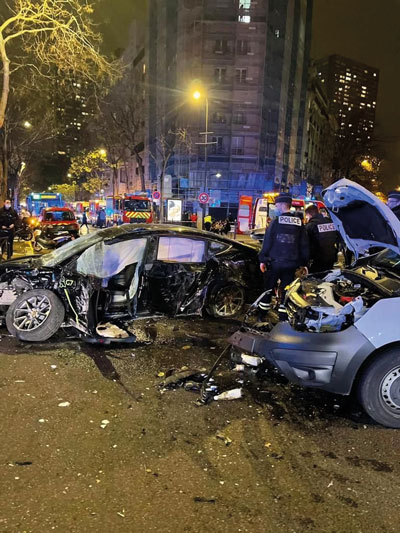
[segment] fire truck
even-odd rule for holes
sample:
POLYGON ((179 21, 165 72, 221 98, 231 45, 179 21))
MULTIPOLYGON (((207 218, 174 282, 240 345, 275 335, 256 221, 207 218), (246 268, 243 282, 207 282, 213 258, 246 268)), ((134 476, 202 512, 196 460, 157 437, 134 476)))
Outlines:
POLYGON ((100 200, 96 199, 97 200, 90 200, 89 203, 88 221, 93 225, 97 223, 97 220, 99 212, 102 208, 105 209, 106 207, 106 203, 104 200, 100 200))
POLYGON ((106 198, 106 212, 107 220, 113 223, 151 223, 154 219, 153 207, 151 199, 147 195, 146 193, 142 193, 138 194, 126 194, 122 197, 120 196, 116 197, 110 196, 106 198))

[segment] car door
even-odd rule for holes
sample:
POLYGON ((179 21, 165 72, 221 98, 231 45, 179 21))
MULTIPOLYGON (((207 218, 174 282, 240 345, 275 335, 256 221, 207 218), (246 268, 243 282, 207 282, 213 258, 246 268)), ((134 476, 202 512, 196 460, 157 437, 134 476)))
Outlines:
POLYGON ((94 276, 87 275, 83 276, 76 270, 77 258, 75 257, 62 267, 58 283, 58 292, 63 300, 70 316, 70 323, 79 330, 86 334, 93 335, 95 330, 96 324, 95 302, 97 293, 101 288, 101 281, 94 276))
POLYGON ((155 253, 155 258, 152 263, 146 266, 146 282, 149 298, 150 307, 153 312, 160 312, 172 316, 179 314, 188 314, 200 312, 205 298, 205 289, 209 273, 207 266, 207 243, 205 239, 183 236, 168 236, 159 236, 155 253))

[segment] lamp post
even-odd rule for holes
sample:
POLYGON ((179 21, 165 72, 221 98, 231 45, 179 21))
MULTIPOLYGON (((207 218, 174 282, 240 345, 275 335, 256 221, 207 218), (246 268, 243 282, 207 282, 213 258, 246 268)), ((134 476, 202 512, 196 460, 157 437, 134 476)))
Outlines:
MULTIPOLYGON (((192 96, 195 101, 200 101, 203 97, 205 101, 205 132, 201 132, 200 135, 204 135, 204 142, 197 143, 195 144, 204 146, 204 175, 203 186, 204 192, 207 192, 208 178, 207 172, 208 162, 208 146, 216 144, 216 142, 209 142, 209 134, 214 133, 208 131, 209 121, 209 100, 207 92, 205 89, 196 88, 192 93, 192 96)), ((198 216, 197 226, 201 229, 203 225, 204 216, 208 211, 208 205, 203 204, 200 214, 202 216, 198 216)))

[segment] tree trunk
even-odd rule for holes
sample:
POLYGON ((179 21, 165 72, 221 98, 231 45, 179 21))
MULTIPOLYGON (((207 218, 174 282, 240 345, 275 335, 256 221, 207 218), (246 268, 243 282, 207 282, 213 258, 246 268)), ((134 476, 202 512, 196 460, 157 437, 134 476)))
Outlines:
POLYGON ((143 168, 143 159, 140 155, 138 151, 135 150, 135 156, 137 164, 138 164, 139 172, 141 187, 141 191, 143 191, 143 193, 146 189, 145 182, 145 178, 143 168))
POLYGON ((10 62, 7 55, 3 38, 0 38, 0 54, 3 67, 3 82, 1 98, 0 103, 0 129, 4 126, 6 110, 8 101, 9 90, 10 68, 10 62))
POLYGON ((160 223, 164 223, 164 175, 165 171, 163 167, 160 176, 160 223))

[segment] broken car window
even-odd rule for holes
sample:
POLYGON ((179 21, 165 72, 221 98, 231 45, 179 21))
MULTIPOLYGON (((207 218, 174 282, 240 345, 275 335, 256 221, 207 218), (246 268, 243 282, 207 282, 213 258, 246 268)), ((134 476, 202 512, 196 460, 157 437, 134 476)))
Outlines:
POLYGON ((205 241, 201 240, 178 237, 160 237, 158 250, 157 259, 163 261, 167 261, 183 263, 200 263, 205 261, 205 241))

